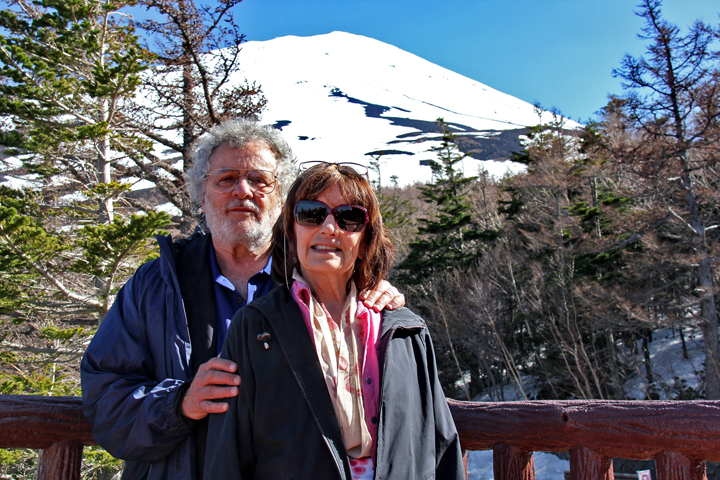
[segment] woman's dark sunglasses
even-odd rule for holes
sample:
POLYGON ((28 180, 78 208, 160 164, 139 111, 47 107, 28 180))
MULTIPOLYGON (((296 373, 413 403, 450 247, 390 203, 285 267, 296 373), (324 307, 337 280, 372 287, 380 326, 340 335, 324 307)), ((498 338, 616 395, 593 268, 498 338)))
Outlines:
POLYGON ((358 233, 362 231, 369 220, 367 211, 364 207, 355 205, 340 205, 332 209, 323 203, 315 200, 299 200, 294 207, 294 214, 296 222, 300 225, 310 227, 314 227, 322 225, 328 215, 333 215, 334 220, 337 227, 346 232, 358 233))

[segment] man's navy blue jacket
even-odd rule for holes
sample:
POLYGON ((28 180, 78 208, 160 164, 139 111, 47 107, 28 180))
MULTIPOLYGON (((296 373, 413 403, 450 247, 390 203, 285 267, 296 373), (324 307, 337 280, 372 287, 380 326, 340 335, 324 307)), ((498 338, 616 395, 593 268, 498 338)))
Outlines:
POLYGON ((215 325, 215 307, 209 252, 211 245, 211 235, 196 234, 186 240, 172 242, 170 237, 157 237, 161 257, 141 266, 120 291, 114 303, 84 355, 81 365, 83 409, 93 428, 93 433, 99 444, 115 457, 126 460, 123 479, 159 479, 194 480, 201 477, 207 421, 193 422, 181 416, 178 408, 182 393, 200 365, 216 355, 217 349, 213 333, 215 325))

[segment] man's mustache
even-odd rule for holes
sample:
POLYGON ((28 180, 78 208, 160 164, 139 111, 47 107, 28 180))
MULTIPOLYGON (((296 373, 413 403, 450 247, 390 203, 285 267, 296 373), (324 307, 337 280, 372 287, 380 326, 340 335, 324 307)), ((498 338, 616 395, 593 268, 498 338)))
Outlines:
POLYGON ((236 208, 245 208, 250 210, 256 215, 260 213, 259 207, 250 200, 237 200, 226 206, 226 211, 236 208))

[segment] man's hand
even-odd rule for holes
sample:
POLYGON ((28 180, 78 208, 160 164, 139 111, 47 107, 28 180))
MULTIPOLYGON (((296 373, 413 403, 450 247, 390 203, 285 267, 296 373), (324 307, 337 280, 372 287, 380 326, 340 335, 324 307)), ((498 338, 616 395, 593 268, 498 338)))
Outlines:
POLYGON ((405 305, 405 297, 398 290, 385 280, 382 280, 375 290, 369 292, 365 290, 360 293, 359 296, 367 308, 371 308, 378 312, 385 308, 392 310, 405 305))
POLYGON ((237 365, 229 360, 216 357, 201 365, 189 388, 186 392, 181 405, 181 412, 185 417, 195 420, 202 419, 210 413, 222 413, 228 410, 229 404, 225 402, 215 402, 210 400, 238 396, 238 386, 241 381, 239 376, 233 373, 237 371, 237 365))

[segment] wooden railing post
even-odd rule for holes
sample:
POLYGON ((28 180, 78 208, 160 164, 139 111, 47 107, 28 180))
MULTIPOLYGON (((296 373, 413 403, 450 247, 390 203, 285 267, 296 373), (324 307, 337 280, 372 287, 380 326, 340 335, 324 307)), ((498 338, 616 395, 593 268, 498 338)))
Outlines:
POLYGON ((614 476, 612 459, 604 455, 599 454, 586 447, 582 446, 570 450, 570 480, 614 480, 614 476))
POLYGON ((533 456, 532 452, 527 451, 508 444, 498 444, 493 447, 493 468, 495 480, 535 480, 535 474, 533 456))
POLYGON ((468 467, 469 453, 467 450, 463 450, 462 453, 463 464, 464 470, 464 478, 467 480, 468 476, 468 467))
POLYGON ((707 480, 706 473, 706 462, 702 460, 696 460, 681 454, 667 451, 662 451, 655 457, 658 480, 707 480))
POLYGON ((36 480, 79 480, 80 478, 83 450, 83 446, 80 442, 64 441, 52 445, 48 448, 44 449, 40 452, 36 480))

